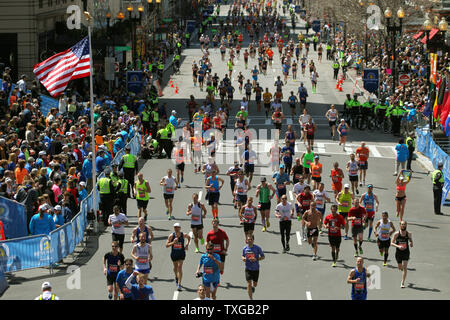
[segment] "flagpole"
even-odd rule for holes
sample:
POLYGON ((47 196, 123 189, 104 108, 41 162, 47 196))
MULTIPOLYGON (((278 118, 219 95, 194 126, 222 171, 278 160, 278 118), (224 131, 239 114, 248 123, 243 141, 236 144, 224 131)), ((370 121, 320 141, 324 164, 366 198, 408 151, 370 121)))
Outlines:
POLYGON ((96 164, 95 162, 96 158, 95 145, 96 147, 95 136, 94 109, 93 79, 93 57, 92 53, 91 30, 91 22, 92 18, 88 11, 84 12, 86 18, 88 22, 88 35, 89 43, 90 65, 90 105, 91 139, 92 159, 91 157, 92 165, 92 175, 93 209, 95 217, 94 222, 94 233, 97 233, 99 228, 98 224, 97 215, 98 210, 97 199, 97 194, 96 190, 97 186, 96 175, 96 164))

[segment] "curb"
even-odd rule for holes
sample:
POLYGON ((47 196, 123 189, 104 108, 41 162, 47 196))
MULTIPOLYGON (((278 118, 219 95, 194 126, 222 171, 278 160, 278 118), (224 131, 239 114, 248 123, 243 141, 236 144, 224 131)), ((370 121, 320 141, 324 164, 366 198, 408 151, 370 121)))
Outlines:
POLYGON ((431 161, 426 156, 419 152, 415 152, 416 156, 417 154, 417 158, 416 160, 421 164, 424 169, 428 171, 428 176, 429 174, 429 173, 435 170, 433 165, 431 161))

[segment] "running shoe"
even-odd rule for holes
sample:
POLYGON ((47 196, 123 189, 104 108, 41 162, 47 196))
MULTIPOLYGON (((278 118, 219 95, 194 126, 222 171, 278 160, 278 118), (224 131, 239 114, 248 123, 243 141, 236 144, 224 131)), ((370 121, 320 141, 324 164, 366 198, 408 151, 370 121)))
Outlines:
POLYGON ((267 224, 267 228, 270 227, 270 222, 268 220, 266 226, 267 224))
POLYGON ((383 252, 380 252, 380 256, 382 257, 383 256, 383 252))
POLYGON ((182 289, 180 285, 178 283, 177 285, 177 291, 182 291, 182 289))
POLYGON ((204 242, 204 238, 201 238, 200 241, 202 245, 203 245, 205 241, 204 242))
POLYGON ((112 295, 111 293, 108 293, 108 299, 111 300, 113 296, 112 295))
POLYGON ((195 250, 195 253, 199 253, 199 249, 197 247, 195 250))
POLYGON ((348 236, 346 234, 344 237, 344 240, 348 240, 348 236))
POLYGON ((266 227, 263 227, 262 230, 262 232, 266 232, 266 227))
POLYGON ((170 216, 168 216, 168 220, 172 220, 172 217, 170 216))
POLYGON ((369 241, 371 241, 371 237, 369 236, 368 235, 367 241, 371 242, 369 241))
POLYGON ((362 187, 364 185, 360 182, 359 186, 362 187))
POLYGON ((169 210, 167 210, 166 213, 166 215, 169 215, 169 210))
POLYGON ((405 288, 404 282, 403 284, 402 282, 400 287, 402 288, 405 288))
POLYGON ((363 254, 363 252, 362 248, 359 248, 359 253, 362 254, 363 254))
POLYGON ((285 253, 286 253, 286 249, 284 247, 282 252, 285 253))
POLYGON ((385 262, 384 261, 383 266, 387 266, 387 263, 385 262))
POLYGON ((323 235, 323 232, 324 231, 320 230, 319 235, 323 235))
POLYGON ((333 262, 332 265, 332 267, 336 267, 336 262, 333 262))
POLYGON ((360 190, 356 189, 356 194, 359 195, 359 191, 360 190))
POLYGON ((181 185, 179 184, 178 183, 177 188, 181 188, 181 185))
POLYGON ((317 256, 315 255, 313 255, 312 260, 315 261, 317 260, 317 256))
POLYGON ((290 247, 288 244, 286 247, 286 251, 289 252, 290 251, 290 247))
POLYGON ((304 243, 306 240, 307 242, 307 237, 305 235, 303 238, 304 243))
POLYGON ((181 177, 181 183, 185 182, 184 181, 184 179, 185 178, 181 177))
POLYGON ((147 215, 144 215, 144 220, 147 221, 147 215))
POLYGON ((354 257, 358 257, 358 252, 355 252, 354 257))
POLYGON ((255 293, 255 287, 252 287, 251 291, 252 289, 252 293, 255 293))

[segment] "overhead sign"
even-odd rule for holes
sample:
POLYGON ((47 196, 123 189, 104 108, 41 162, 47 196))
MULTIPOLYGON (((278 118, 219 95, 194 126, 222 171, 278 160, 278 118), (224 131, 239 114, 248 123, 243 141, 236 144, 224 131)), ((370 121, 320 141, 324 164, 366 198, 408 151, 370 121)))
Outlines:
POLYGON ((373 93, 377 91, 379 87, 379 69, 364 69, 363 81, 364 83, 364 89, 365 89, 371 93, 373 93))
POLYGON ((410 82, 410 75, 408 74, 400 74, 399 77, 399 81, 401 85, 405 86, 409 84, 410 82))
POLYGON ((312 23, 312 27, 313 31, 318 32, 320 32, 320 27, 321 23, 320 20, 313 20, 312 23))
POLYGON ((127 46, 115 46, 115 51, 130 51, 131 49, 131 47, 127 46))

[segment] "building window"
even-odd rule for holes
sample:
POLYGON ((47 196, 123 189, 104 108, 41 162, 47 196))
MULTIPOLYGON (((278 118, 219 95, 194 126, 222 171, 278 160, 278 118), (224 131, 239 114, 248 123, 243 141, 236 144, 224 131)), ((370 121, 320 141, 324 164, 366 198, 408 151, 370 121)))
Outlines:
POLYGON ((43 8, 43 0, 39 0, 39 8, 43 8))
POLYGON ((50 8, 53 4, 53 1, 52 0, 48 0, 48 5, 50 8))

